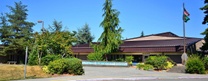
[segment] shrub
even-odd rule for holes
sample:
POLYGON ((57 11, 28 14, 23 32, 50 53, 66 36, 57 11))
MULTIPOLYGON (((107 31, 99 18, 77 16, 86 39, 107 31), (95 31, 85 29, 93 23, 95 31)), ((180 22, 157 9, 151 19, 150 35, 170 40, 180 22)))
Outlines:
POLYGON ((143 68, 145 64, 144 63, 140 63, 136 65, 136 68, 140 69, 144 69, 143 68))
POLYGON ((50 72, 50 73, 55 74, 61 74, 69 72, 68 71, 69 66, 70 68, 69 63, 70 63, 68 59, 58 59, 56 60, 55 60, 49 63, 48 68, 50 72))
POLYGON ((134 58, 133 56, 127 56, 126 55, 125 60, 129 65, 132 65, 132 60, 133 62, 134 58))
POLYGON ((186 63, 186 67, 185 71, 188 73, 192 73, 203 74, 205 73, 205 69, 203 61, 199 58, 199 56, 194 55, 190 57, 189 57, 186 63))
POLYGON ((45 56, 41 59, 41 65, 48 65, 50 62, 61 58, 61 56, 59 55, 49 54, 45 56))
POLYGON ((70 60, 69 58, 69 66, 68 73, 77 75, 81 75, 85 72, 84 71, 82 64, 82 61, 79 59, 75 58, 71 58, 70 60))
POLYGON ((43 66, 42 68, 43 72, 47 73, 51 73, 50 72, 48 68, 48 66, 43 66))
POLYGON ((148 70, 153 70, 155 68, 153 66, 149 64, 140 63, 138 64, 137 65, 138 70, 139 69, 148 70))
POLYGON ((32 52, 29 53, 28 62, 29 65, 38 65, 38 56, 37 51, 33 49, 32 52))
POLYGON ((171 62, 167 61, 167 66, 163 67, 166 69, 170 69, 175 65, 171 62))
POLYGON ((208 57, 206 57, 208 56, 204 57, 203 61, 205 66, 205 69, 208 70, 208 57))
POLYGON ((114 61, 123 62, 124 62, 124 58, 118 58, 114 61))
POLYGON ((51 74, 60 74, 67 73, 71 74, 80 75, 84 73, 83 66, 82 65, 82 61, 76 58, 64 58, 62 59, 58 59, 53 61, 49 63, 48 68, 51 74))
POLYGON ((87 56, 88 60, 93 61, 102 61, 103 59, 103 55, 100 53, 91 53, 87 56))
POLYGON ((160 70, 165 69, 165 66, 169 65, 167 63, 167 56, 150 56, 146 59, 145 64, 149 64, 153 66, 155 69, 160 70))

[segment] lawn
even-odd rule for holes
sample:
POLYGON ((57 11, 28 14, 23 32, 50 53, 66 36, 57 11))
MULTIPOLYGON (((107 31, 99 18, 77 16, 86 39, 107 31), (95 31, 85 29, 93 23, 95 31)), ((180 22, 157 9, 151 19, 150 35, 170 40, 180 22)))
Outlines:
MULTIPOLYGON (((0 64, 0 80, 13 80, 20 79, 24 79, 24 65, 12 65, 4 64, 0 64)), ((38 78, 51 77, 51 75, 49 74, 44 73, 41 68, 40 66, 27 66, 27 73, 26 78, 38 78)))

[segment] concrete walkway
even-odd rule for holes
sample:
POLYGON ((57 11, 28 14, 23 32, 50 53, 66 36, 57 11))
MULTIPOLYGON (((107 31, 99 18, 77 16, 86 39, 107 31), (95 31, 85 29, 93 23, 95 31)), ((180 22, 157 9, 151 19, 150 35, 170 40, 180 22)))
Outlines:
MULTIPOLYGON (((51 78, 33 79, 27 79, 26 81, 107 81, 119 81, 123 80, 124 81, 147 80, 151 80, 168 79, 205 79, 205 81, 208 81, 208 75, 189 74, 179 73, 171 73, 163 71, 159 72, 153 71, 147 71, 139 70, 135 68, 127 67, 84 67, 85 71, 85 74, 80 76, 69 76, 55 77, 51 78)), ((20 81, 24 81, 26 80, 18 80, 20 81)))

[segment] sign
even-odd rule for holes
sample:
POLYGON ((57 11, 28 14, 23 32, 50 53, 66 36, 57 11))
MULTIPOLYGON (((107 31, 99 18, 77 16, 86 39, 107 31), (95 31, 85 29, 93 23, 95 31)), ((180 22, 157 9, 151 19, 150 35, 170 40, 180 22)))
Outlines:
POLYGON ((127 67, 128 65, 128 63, 126 62, 113 62, 99 61, 82 61, 83 66, 84 65, 95 66, 120 66, 127 67))

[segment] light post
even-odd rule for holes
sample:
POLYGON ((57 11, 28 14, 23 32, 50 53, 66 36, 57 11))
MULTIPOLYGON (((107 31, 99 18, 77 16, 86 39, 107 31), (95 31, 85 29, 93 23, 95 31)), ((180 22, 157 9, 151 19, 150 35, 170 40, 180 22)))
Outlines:
POLYGON ((45 30, 44 27, 44 21, 40 20, 38 20, 38 23, 42 23, 42 27, 41 31, 43 32, 45 30))

